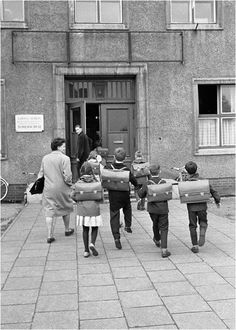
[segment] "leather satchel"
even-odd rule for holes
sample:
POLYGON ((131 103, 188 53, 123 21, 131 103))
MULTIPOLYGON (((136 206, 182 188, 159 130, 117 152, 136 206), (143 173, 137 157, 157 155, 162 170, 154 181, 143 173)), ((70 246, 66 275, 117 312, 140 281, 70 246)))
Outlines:
POLYGON ((80 181, 77 181, 74 185, 72 189, 73 189, 71 196, 74 201, 101 201, 103 198, 103 191, 102 187, 101 182, 90 182, 88 183, 80 181))
POLYGON ((172 184, 170 183, 165 183, 161 184, 157 183, 159 184, 153 184, 147 185, 147 198, 148 202, 157 202, 166 201, 172 199, 172 184))
POLYGON ((104 189, 110 190, 125 191, 129 191, 130 187, 129 186, 129 178, 130 172, 126 170, 119 169, 103 169, 101 172, 102 185, 104 189))
POLYGON ((44 177, 41 177, 37 179, 33 185, 30 190, 30 192, 32 195, 37 194, 42 194, 44 187, 44 181, 45 181, 44 177))
POLYGON ((132 172, 135 177, 135 178, 140 177, 146 176, 150 175, 149 164, 148 162, 144 163, 138 163, 140 164, 133 163, 132 166, 132 172))
POLYGON ((181 203, 200 203, 207 202, 209 199, 211 195, 210 193, 210 189, 209 180, 199 180, 197 181, 191 181, 179 182, 178 185, 180 200, 181 203))

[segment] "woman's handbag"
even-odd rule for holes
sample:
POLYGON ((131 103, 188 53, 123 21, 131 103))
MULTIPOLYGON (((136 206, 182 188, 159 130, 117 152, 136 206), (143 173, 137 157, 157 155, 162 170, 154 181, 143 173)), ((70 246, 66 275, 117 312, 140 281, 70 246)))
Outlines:
POLYGON ((44 181, 45 181, 44 177, 41 177, 37 179, 33 185, 30 190, 30 192, 32 195, 37 194, 41 194, 43 192, 44 186, 44 181))

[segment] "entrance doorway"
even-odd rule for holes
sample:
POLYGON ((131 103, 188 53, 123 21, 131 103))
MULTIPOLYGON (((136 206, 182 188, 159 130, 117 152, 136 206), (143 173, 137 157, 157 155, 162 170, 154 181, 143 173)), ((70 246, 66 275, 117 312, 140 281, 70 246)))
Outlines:
POLYGON ((66 121, 67 153, 67 154, 71 159, 73 177, 73 181, 76 181, 78 177, 77 170, 76 156, 77 140, 77 135, 75 132, 75 125, 80 123, 84 131, 90 139, 90 146, 91 150, 95 149, 98 146, 108 148, 108 156, 107 160, 108 162, 113 160, 114 150, 118 147, 122 147, 126 150, 127 156, 126 161, 129 166, 133 157, 135 140, 134 137, 134 108, 133 104, 114 104, 92 103, 86 103, 84 100, 79 102, 75 102, 71 104, 67 104, 66 121))

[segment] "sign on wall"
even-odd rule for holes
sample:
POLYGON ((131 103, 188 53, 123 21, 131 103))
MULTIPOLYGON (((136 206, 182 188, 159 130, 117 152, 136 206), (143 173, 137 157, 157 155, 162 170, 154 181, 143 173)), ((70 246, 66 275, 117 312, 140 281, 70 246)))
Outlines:
POLYGON ((15 115, 15 126, 16 132, 42 132, 44 129, 44 119, 42 114, 27 114, 23 115, 15 115))

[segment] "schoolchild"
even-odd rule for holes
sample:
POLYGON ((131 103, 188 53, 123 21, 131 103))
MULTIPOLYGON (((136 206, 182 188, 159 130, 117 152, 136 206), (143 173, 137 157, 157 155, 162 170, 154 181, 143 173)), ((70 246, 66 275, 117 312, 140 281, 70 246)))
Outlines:
MULTIPOLYGON (((109 201, 110 215, 110 224, 112 233, 115 241, 115 245, 117 249, 123 249, 120 240, 120 209, 122 209, 124 216, 125 226, 124 230, 129 233, 132 233, 131 224, 132 226, 132 211, 130 199, 130 191, 126 191, 108 190, 109 201)), ((120 170, 129 171, 129 180, 136 188, 137 184, 137 181, 131 173, 129 168, 123 163, 126 157, 126 153, 124 149, 120 147, 115 149, 114 156, 114 162, 105 166, 106 169, 115 169, 120 170)))
MULTIPOLYGON (((134 191, 135 193, 135 197, 137 202, 137 210, 143 211, 144 209, 145 211, 145 198, 141 198, 139 197, 137 187, 134 191)), ((136 151, 135 154, 135 158, 133 162, 132 161, 132 165, 137 164, 144 164, 145 162, 144 158, 141 151, 136 151)), ((143 183, 148 180, 148 176, 144 176, 144 177, 139 178, 143 180, 142 184, 143 183)), ((137 177, 136 179, 138 180, 137 177)))
MULTIPOLYGON (((98 232, 98 227, 103 225, 102 218, 100 212, 100 206, 98 201, 92 200, 87 201, 77 201, 77 225, 83 226, 84 257, 90 257, 90 251, 94 256, 98 256, 98 252, 96 248, 95 249, 95 244, 98 232), (91 242, 89 245, 89 232, 91 226, 91 242)), ((88 185, 92 183, 98 181, 94 175, 91 164, 89 162, 85 162, 82 166, 80 172, 80 178, 78 182, 88 183, 88 185)), ((72 197, 73 199, 73 192, 72 197)))
POLYGON ((102 160, 102 157, 98 154, 96 150, 92 150, 94 151, 91 151, 88 158, 88 162, 91 163, 95 177, 100 181, 100 176, 101 170, 102 170, 104 166, 101 164, 102 160), (96 167, 96 172, 95 174, 94 165, 98 165, 98 167, 96 167))
MULTIPOLYGON (((147 210, 153 223, 153 240, 156 246, 161 248, 163 258, 169 257, 172 254, 168 251, 167 247, 168 229, 169 225, 168 216, 169 211, 168 206, 168 201, 162 201, 158 202, 147 202, 147 210)), ((156 184, 162 184, 167 182, 160 178, 160 165, 156 164, 149 167, 150 171, 150 176, 148 181, 142 187, 138 192, 140 197, 142 198, 146 197, 148 189, 148 185, 155 183, 156 184)))
MULTIPOLYGON (((189 220, 189 227, 192 246, 191 250, 194 254, 199 252, 199 246, 203 246, 205 243, 205 236, 208 225, 207 216, 207 202, 202 202, 200 203, 187 203, 187 207, 189 220), (198 241, 197 228, 197 224, 199 224, 200 228, 199 240, 198 241)), ((185 164, 185 168, 189 176, 187 181, 196 181, 200 180, 199 174, 197 172, 197 165, 194 161, 190 161, 185 164)), ((217 191, 213 189, 210 184, 210 192, 215 201, 217 207, 220 207, 220 197, 217 191)))

